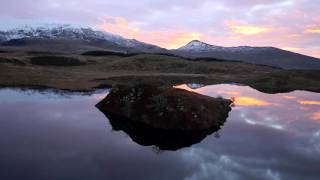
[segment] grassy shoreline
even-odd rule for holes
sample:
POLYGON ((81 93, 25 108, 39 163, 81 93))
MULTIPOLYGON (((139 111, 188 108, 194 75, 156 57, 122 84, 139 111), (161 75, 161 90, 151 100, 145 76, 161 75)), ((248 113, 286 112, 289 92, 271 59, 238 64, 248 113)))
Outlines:
POLYGON ((216 61, 205 60, 193 61, 176 57, 164 55, 141 54, 128 57, 114 55, 100 56, 87 56, 75 54, 62 54, 55 55, 51 54, 33 54, 21 52, 8 52, 0 54, 0 87, 41 87, 77 91, 91 91, 101 87, 112 86, 113 84, 146 82, 149 83, 157 83, 160 85, 173 85, 185 83, 198 83, 207 85, 211 84, 230 83, 238 83, 250 86, 260 91, 267 93, 272 93, 287 92, 295 90, 306 90, 316 92, 320 92, 320 71, 302 70, 287 70, 238 62, 216 61), (36 65, 32 60, 37 59, 36 65))

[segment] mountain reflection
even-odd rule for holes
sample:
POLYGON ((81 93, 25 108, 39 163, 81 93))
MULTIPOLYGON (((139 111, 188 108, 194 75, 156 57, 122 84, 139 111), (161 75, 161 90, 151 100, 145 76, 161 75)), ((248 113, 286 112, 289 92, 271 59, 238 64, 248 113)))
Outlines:
MULTIPOLYGON (((240 106, 269 106, 273 104, 268 102, 267 101, 252 97, 242 96, 240 96, 240 92, 234 91, 226 91, 226 90, 222 88, 215 91, 215 93, 222 95, 229 95, 233 103, 233 105, 240 106)), ((204 89, 200 89, 205 86, 203 86, 195 84, 193 84, 192 88, 191 86, 187 84, 188 85, 183 84, 183 85, 174 86, 174 88, 187 90, 187 91, 203 94, 209 93, 204 89), (195 88, 195 87, 199 87, 200 88, 195 88)))
POLYGON ((180 89, 169 87, 159 87, 148 85, 140 85, 130 86, 117 86, 112 89, 108 96, 96 105, 99 110, 104 113, 109 120, 114 130, 121 130, 128 134, 136 143, 146 146, 155 146, 162 150, 176 150, 181 148, 190 146, 203 140, 208 135, 218 131, 225 121, 231 108, 231 101, 226 99, 206 96, 180 89))

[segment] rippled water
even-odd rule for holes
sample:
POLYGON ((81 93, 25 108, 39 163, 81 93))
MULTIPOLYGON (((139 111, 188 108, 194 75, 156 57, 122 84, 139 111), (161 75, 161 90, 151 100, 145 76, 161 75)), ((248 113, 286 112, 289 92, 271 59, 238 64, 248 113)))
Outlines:
POLYGON ((200 143, 175 151, 159 151, 156 147, 138 145, 134 142, 123 131, 113 131, 107 118, 94 106, 107 95, 107 91, 90 94, 73 93, 25 91, 10 89, 0 89, 0 180, 25 179, 110 179, 114 180, 137 179, 187 179, 220 179, 316 179, 320 178, 320 94, 303 91, 295 91, 290 93, 272 94, 264 94, 246 86, 222 84, 191 89, 185 85, 175 87, 211 96, 220 96, 234 99, 234 105, 225 124, 218 133, 207 137, 200 143))

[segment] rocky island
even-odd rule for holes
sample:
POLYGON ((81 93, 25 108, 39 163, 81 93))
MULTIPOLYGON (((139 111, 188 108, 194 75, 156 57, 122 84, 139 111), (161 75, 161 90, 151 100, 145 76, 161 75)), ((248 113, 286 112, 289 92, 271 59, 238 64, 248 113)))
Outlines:
POLYGON ((108 96, 95 106, 106 115, 115 130, 121 130, 125 132, 137 143, 148 146, 153 145, 162 150, 174 150, 189 146, 200 141, 210 134, 219 130, 226 120, 231 109, 230 105, 232 101, 221 98, 213 98, 184 90, 171 87, 159 87, 148 84, 140 84, 132 86, 114 86, 108 96))

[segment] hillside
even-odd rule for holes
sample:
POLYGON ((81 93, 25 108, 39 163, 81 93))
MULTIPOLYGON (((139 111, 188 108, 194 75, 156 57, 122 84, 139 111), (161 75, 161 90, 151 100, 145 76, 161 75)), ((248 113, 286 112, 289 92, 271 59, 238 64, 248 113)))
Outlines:
POLYGON ((141 54, 126 56, 115 54, 101 56, 97 56, 70 54, 57 54, 42 52, 8 52, 2 51, 0 54, 0 86, 7 87, 25 86, 32 87, 46 87, 73 90, 93 90, 99 87, 109 87, 115 84, 119 84, 133 82, 145 82, 173 85, 184 83, 189 84, 198 84, 239 83, 250 86, 267 93, 284 92, 295 90, 307 90, 320 92, 320 71, 290 70, 285 70, 264 66, 260 66, 246 63, 230 61, 196 60, 185 59, 173 56, 152 54, 141 54))
POLYGON ((212 45, 196 40, 190 42, 181 48, 173 50, 168 50, 154 45, 123 37, 106 32, 100 31, 87 27, 74 27, 71 25, 55 25, 57 26, 22 27, 14 29, 0 31, 0 50, 29 51, 38 51, 81 54, 88 51, 112 51, 124 53, 146 53, 171 54, 185 58, 194 59, 204 58, 211 59, 219 59, 237 61, 254 64, 265 65, 279 68, 290 69, 311 69, 320 70, 320 60, 316 58, 288 51, 273 47, 252 47, 248 46, 230 47, 225 47, 212 45))
POLYGON ((229 60, 237 60, 242 61, 248 63, 256 64, 265 65, 287 69, 320 69, 320 59, 295 53, 272 47, 252 47, 248 46, 230 47, 215 46, 199 41, 195 40, 182 47, 173 51, 177 55, 184 57, 193 58, 215 58, 229 60))

